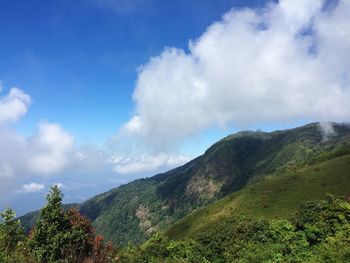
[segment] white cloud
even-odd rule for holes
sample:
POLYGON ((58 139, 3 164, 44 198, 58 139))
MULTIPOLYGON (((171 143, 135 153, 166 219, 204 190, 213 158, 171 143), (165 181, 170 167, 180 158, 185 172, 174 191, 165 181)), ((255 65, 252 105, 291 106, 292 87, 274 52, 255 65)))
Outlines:
POLYGON ((21 186, 22 187, 15 192, 19 193, 33 193, 42 191, 45 187, 45 185, 36 183, 28 183, 30 184, 25 184, 21 186))
POLYGON ((39 126, 38 132, 30 138, 26 138, 20 135, 13 129, 6 127, 0 127, 0 148, 2 149, 0 152, 0 178, 7 178, 30 175, 50 175, 59 173, 68 168, 75 159, 72 157, 75 150, 74 142, 74 138, 60 126, 58 124, 46 123, 41 123, 39 126))
POLYGON ((58 124, 44 122, 38 125, 38 130, 32 137, 25 137, 21 135, 11 126, 0 126, 0 194, 0 199, 8 198, 9 195, 25 181, 30 180, 43 180, 50 185, 57 180, 59 187, 65 187, 67 180, 80 180, 82 183, 87 177, 91 177, 103 174, 113 174, 113 165, 107 162, 109 155, 99 151, 94 146, 82 146, 78 147, 75 143, 74 137, 65 130, 58 124))
MULTIPOLYGON (((0 124, 4 124, 3 123, 16 121, 24 115, 25 115, 28 109, 31 99, 29 95, 28 95, 18 88, 15 87, 10 90, 8 94, 0 99, 0 124)), ((2 90, 2 83, 0 83, 0 93, 2 90)))
POLYGON ((45 175, 61 172, 63 170, 68 166, 71 160, 71 155, 74 150, 74 138, 59 125, 58 124, 44 123, 40 123, 38 133, 32 137, 29 141, 30 152, 30 156, 28 160, 28 167, 33 173, 45 175))
POLYGON ((150 154, 137 157, 114 157, 109 160, 114 166, 114 172, 121 174, 132 174, 158 171, 162 170, 163 171, 173 168, 188 162, 190 158, 186 156, 181 156, 169 155, 165 153, 160 153, 152 155, 150 154))
POLYGON ((0 100, 0 178, 1 182, 0 187, 0 197, 14 187, 16 183, 21 181, 25 178, 35 178, 43 176, 47 177, 52 176, 62 176, 63 172, 73 171, 80 174, 88 174, 100 172, 106 172, 107 168, 112 174, 112 165, 107 162, 108 155, 102 151, 98 151, 96 147, 87 145, 78 147, 75 143, 74 137, 61 126, 56 123, 43 122, 38 125, 38 129, 34 135, 26 137, 17 132, 13 125, 9 125, 11 121, 17 120, 27 112, 30 102, 30 96, 26 94, 17 88, 12 88, 8 94, 0 100))
POLYGON ((24 160, 26 159, 27 151, 26 152, 27 147, 27 143, 25 138, 16 133, 13 129, 5 127, 0 127, 0 149, 1 147, 0 156, 0 177, 3 182, 4 178, 9 178, 7 179, 13 178, 20 174, 23 175, 27 173, 24 160))
MULTIPOLYGON (((70 163, 74 161, 72 157, 75 150, 74 138, 58 124, 44 122, 39 125, 37 133, 28 139, 22 136, 7 124, 18 120, 27 113, 31 100, 30 96, 18 88, 15 87, 10 90, 8 94, 0 99, 0 178, 12 178, 20 175, 24 176, 29 174, 40 175, 49 175, 58 173, 69 167, 70 163)), ((0 81, 0 92, 2 88, 2 84, 0 81)))
POLYGON ((190 52, 186 53, 182 50, 174 48, 167 48, 157 57, 152 58, 147 64, 141 67, 133 96, 135 103, 135 114, 121 130, 140 139, 157 149, 169 148, 169 143, 184 139, 210 127, 233 125, 243 128, 264 123, 289 122, 305 119, 327 121, 344 121, 350 118, 350 17, 350 1, 341 1, 331 10, 323 11, 323 1, 319 0, 305 1, 283 0, 276 4, 271 4, 262 10, 245 9, 241 10, 233 10, 224 15, 222 20, 210 26, 199 39, 189 43, 190 52))

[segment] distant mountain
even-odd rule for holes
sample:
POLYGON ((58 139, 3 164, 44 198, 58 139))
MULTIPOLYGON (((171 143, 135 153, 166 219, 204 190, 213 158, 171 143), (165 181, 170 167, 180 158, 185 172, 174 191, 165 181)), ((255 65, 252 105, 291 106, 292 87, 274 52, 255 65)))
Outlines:
POLYGON ((207 205, 219 199, 242 189, 248 185, 261 181, 268 176, 275 176, 287 174, 301 168, 336 158, 350 153, 350 129, 344 125, 333 123, 334 133, 325 135, 321 131, 320 127, 316 122, 298 128, 270 133, 259 131, 246 131, 231 135, 217 142, 202 155, 182 166, 162 174, 146 179, 140 179, 98 195, 83 203, 79 207, 80 212, 92 220, 97 232, 118 244, 125 244, 129 242, 140 243, 149 237, 155 231, 168 228, 173 223, 184 217, 196 209, 207 205))

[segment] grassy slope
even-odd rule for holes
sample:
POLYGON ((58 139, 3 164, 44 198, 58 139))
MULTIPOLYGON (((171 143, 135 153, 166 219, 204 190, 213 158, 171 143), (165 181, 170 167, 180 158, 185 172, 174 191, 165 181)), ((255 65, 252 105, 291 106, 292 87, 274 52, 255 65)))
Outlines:
POLYGON ((250 186, 240 191, 230 195, 213 204, 198 210, 171 226, 167 231, 167 235, 174 239, 193 238, 220 220, 228 217, 233 213, 240 213, 254 217, 263 217, 271 219, 278 218, 284 218, 290 215, 301 202, 308 200, 314 200, 323 199, 326 193, 330 193, 336 195, 344 195, 350 193, 350 155, 348 155, 331 160, 292 172, 283 176, 269 177, 259 183, 250 186))

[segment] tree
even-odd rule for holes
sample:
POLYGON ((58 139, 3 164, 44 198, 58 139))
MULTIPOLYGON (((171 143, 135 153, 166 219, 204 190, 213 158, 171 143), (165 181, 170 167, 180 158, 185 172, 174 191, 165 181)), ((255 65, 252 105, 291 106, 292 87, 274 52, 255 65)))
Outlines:
POLYGON ((0 213, 0 252, 1 252, 8 255, 14 252, 15 251, 17 246, 20 241, 24 240, 25 237, 23 228, 21 227, 20 222, 17 218, 16 220, 16 215, 12 209, 8 208, 5 211, 0 213))
POLYGON ((69 219, 62 207, 62 199, 63 195, 57 185, 51 186, 51 191, 46 195, 47 203, 41 211, 40 216, 34 228, 30 237, 31 239, 30 244, 33 251, 40 261, 45 262, 55 262, 63 258, 66 252, 69 248, 69 232, 70 228, 69 219))
POLYGON ((71 209, 66 213, 62 206, 62 194, 60 190, 57 186, 53 186, 46 198, 48 202, 41 211, 40 216, 35 226, 30 235, 30 242, 32 250, 38 259, 42 262, 67 262, 72 263, 93 262, 97 263, 108 262, 113 253, 113 248, 110 244, 105 245, 102 239, 94 236, 94 230, 89 220, 83 216, 75 209, 71 209))
POLYGON ((8 207, 4 212, 0 213, 0 263, 32 263, 37 262, 36 260, 30 252, 27 240, 24 233, 24 229, 21 227, 20 220, 16 218, 14 211, 8 207))
POLYGON ((66 255, 70 262, 83 262, 84 259, 92 254, 94 243, 94 230, 91 224, 90 220, 80 214, 77 209, 73 208, 67 212, 70 228, 69 234, 69 238, 70 248, 66 255))

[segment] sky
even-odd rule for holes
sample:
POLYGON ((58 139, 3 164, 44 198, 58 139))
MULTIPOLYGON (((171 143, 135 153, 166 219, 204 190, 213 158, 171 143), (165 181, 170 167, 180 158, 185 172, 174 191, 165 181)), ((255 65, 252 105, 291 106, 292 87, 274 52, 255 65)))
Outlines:
POLYGON ((1 0, 0 16, 0 209, 11 205, 19 215, 38 208, 45 202, 45 196, 51 184, 58 184, 65 195, 65 202, 80 202, 92 196, 137 178, 151 176, 182 164, 203 153, 209 146, 228 134, 244 129, 260 129, 268 131, 293 127, 313 121, 350 121, 350 79, 350 2, 346 0, 283 0, 279 1, 247 0, 182 0, 172 1, 150 0, 1 0))

